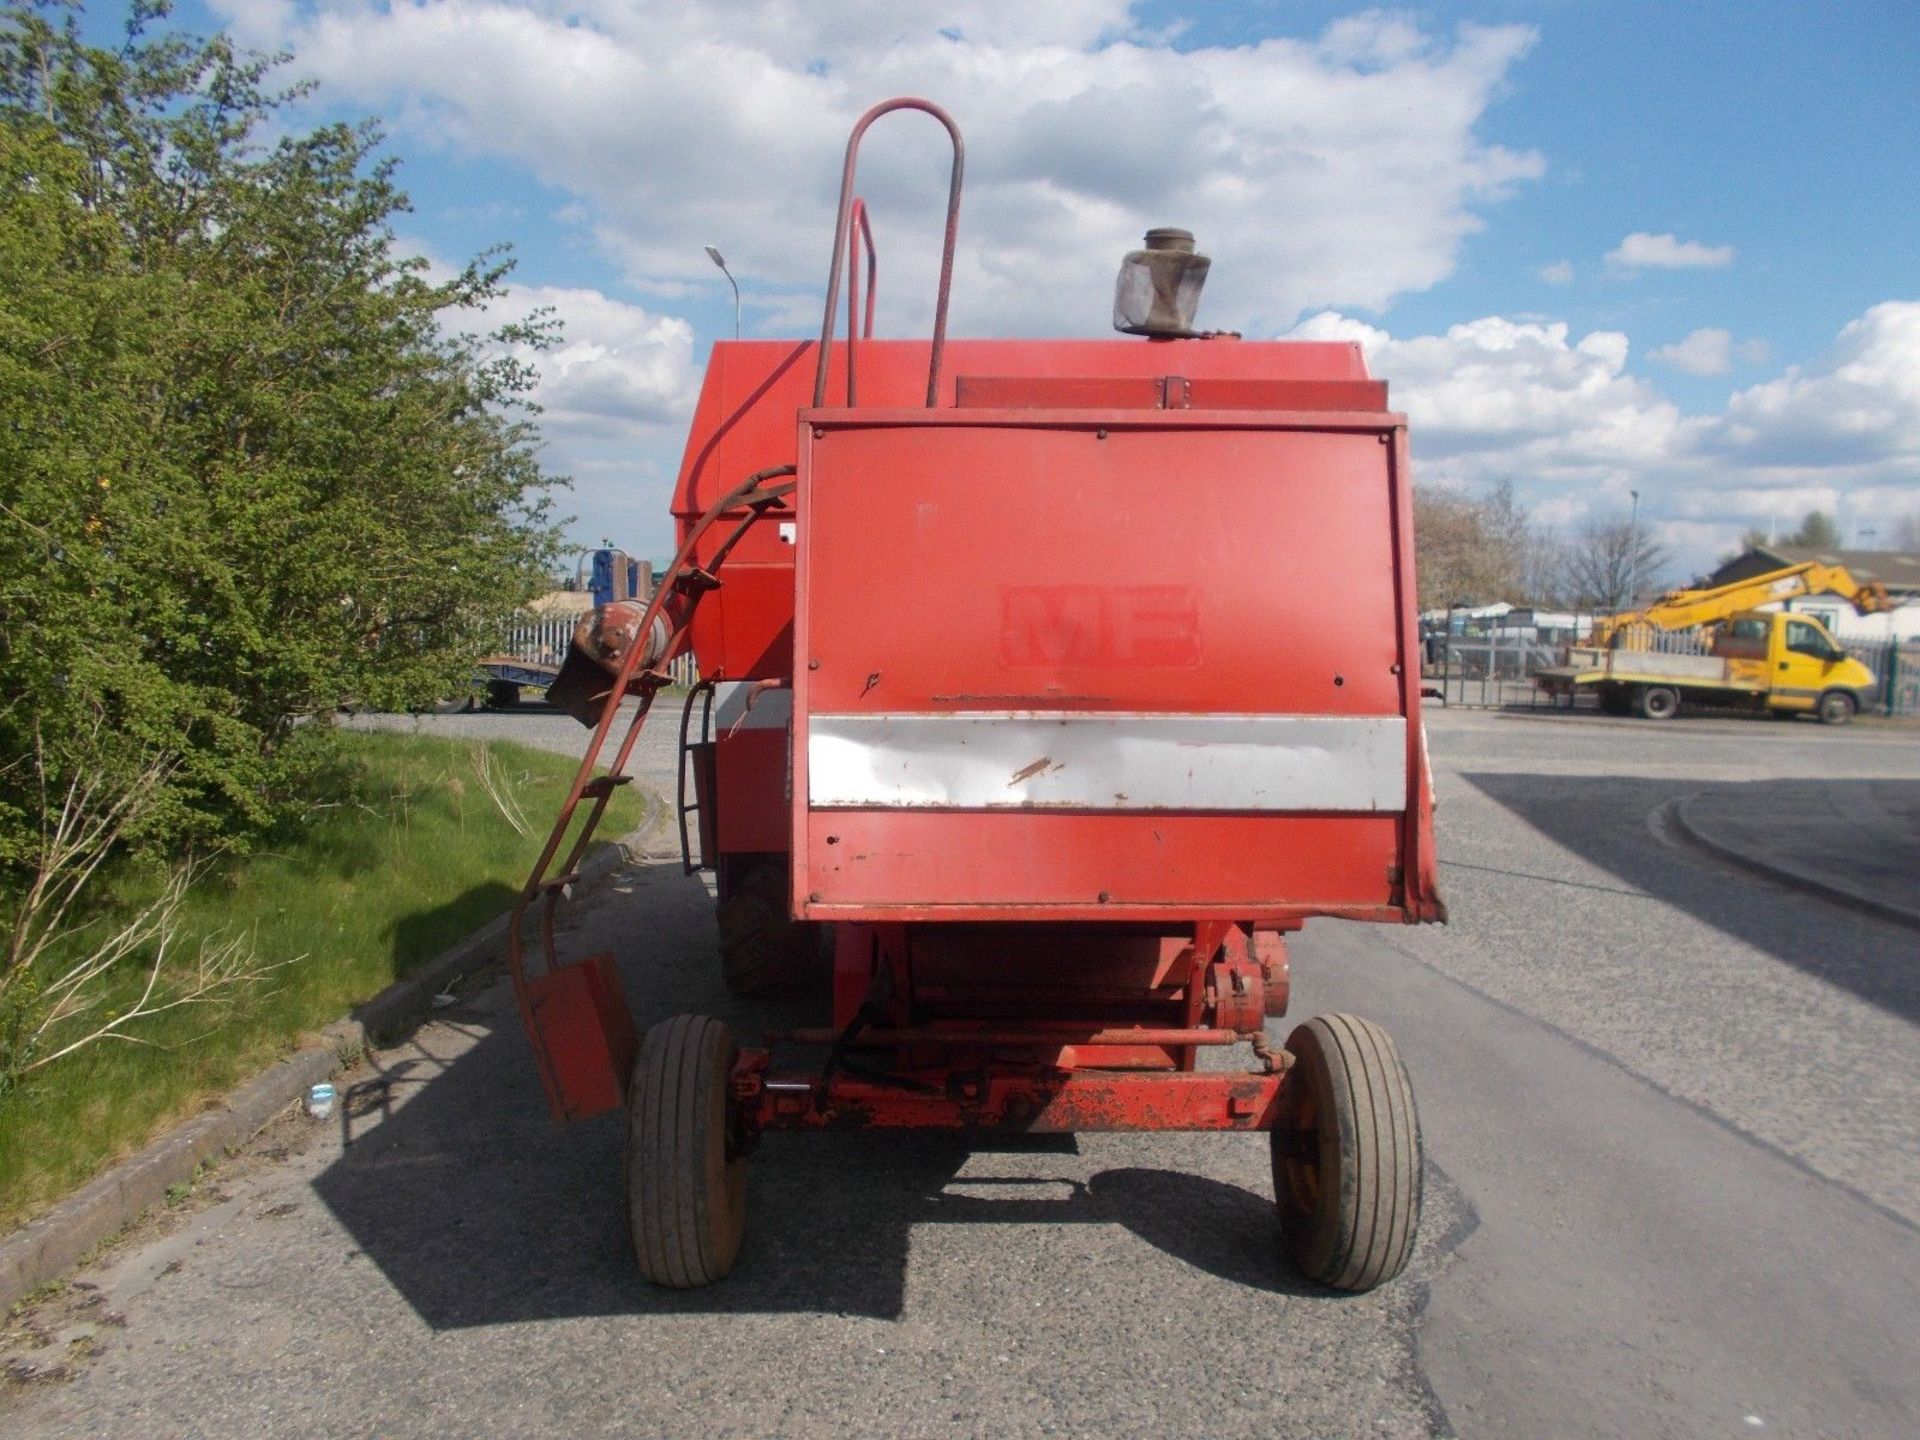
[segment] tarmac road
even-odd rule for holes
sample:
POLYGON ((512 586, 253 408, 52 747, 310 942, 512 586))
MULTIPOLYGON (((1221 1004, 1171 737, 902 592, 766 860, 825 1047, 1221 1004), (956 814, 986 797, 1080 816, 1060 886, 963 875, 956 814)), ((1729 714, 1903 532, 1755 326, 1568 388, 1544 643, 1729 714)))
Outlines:
MULTIPOLYGON (((1353 1009, 1391 1027, 1413 1073, 1430 1160, 1421 1242, 1407 1277, 1366 1297, 1335 1297, 1297 1280, 1273 1251, 1265 1144, 1253 1137, 1093 1136, 970 1152, 935 1138, 771 1136, 754 1160, 748 1240, 735 1276, 710 1291, 670 1295, 634 1279, 623 1231, 616 1118, 557 1134, 547 1121, 505 990, 482 987, 365 1072, 333 1126, 290 1120, 212 1181, 199 1205, 119 1250, 39 1317, 45 1326, 94 1325, 73 1379, 0 1395, 0 1424, 11 1437, 113 1433, 219 1435, 631 1435, 1896 1436, 1920 1433, 1920 934, 1722 865, 1671 834, 1670 806, 1706 786, 1777 776, 1920 782, 1916 732, 1737 722, 1643 722, 1457 714, 1430 716, 1450 926, 1439 930, 1313 924, 1294 947, 1294 1015, 1353 1009)), ((636 867, 577 908, 567 946, 620 952, 641 1023, 685 1008, 719 1013, 744 1033, 796 1017, 736 1007, 718 990, 705 892, 670 865, 636 867)), ((566 719, 530 713, 422 721, 566 741, 566 719)))

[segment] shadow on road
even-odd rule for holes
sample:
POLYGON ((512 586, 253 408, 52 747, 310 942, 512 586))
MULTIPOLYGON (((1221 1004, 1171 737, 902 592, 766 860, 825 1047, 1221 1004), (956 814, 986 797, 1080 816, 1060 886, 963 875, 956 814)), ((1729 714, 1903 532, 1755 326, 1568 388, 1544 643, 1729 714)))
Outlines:
POLYGON ((443 905, 402 917, 390 930, 392 976, 403 977, 511 907, 519 894, 516 888, 498 879, 475 884, 443 905))
MULTIPOLYGON (((549 1121, 508 990, 497 984, 457 1007, 343 1096, 344 1155, 314 1182, 320 1197, 423 1320, 436 1329, 610 1314, 822 1312, 893 1318, 902 1312, 912 1231, 919 1225, 1094 1224, 1120 1225, 1169 1255, 1225 1280, 1260 1290, 1326 1296, 1293 1273, 1278 1248, 1271 1198, 1213 1179, 1151 1168, 1114 1168, 1086 1177, 1072 1136, 1013 1137, 976 1144, 921 1131, 768 1135, 751 1161, 749 1219, 741 1261, 726 1283, 691 1293, 655 1289, 638 1278, 627 1233, 622 1178, 623 1116, 610 1114, 562 1132, 549 1121)), ((591 932, 562 938, 568 954, 616 944, 639 1025, 685 1010, 719 1015, 742 1037, 811 1017, 744 1007, 719 990, 707 894, 675 865, 630 870, 631 894, 609 896, 591 932), (654 956, 644 973, 634 950, 654 956)))
MULTIPOLYGON (((1662 843, 1649 829, 1649 817, 1661 806, 1686 794, 1723 787, 1615 775, 1585 776, 1551 774, 1469 773, 1462 778, 1569 852, 1611 872, 1630 893, 1643 893, 1910 1022, 1920 1021, 1920 967, 1912 933, 1809 896, 1782 902, 1779 891, 1764 882, 1733 873, 1690 848, 1662 843)), ((1575 889, 1605 888, 1512 871, 1515 878, 1575 889)), ((1656 967, 1670 957, 1649 953, 1637 962, 1656 967)))

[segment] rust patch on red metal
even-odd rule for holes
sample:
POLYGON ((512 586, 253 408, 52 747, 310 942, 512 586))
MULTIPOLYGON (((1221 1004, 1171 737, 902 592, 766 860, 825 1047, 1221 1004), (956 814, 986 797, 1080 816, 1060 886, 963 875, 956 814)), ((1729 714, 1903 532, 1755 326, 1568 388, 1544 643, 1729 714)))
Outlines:
POLYGON ((1050 757, 1043 755, 1027 765, 1015 771, 1008 782, 1009 786, 1017 785, 1047 770, 1051 764, 1050 757))

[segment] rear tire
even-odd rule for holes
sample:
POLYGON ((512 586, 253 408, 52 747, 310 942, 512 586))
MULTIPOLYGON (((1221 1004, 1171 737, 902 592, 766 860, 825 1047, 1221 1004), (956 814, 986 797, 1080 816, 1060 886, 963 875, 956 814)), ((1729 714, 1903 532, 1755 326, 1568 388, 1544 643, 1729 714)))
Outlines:
POLYGON ((735 1265, 744 1231, 746 1162, 733 1142, 730 1108, 730 1076, 737 1050, 725 1024, 704 1016, 683 1015, 655 1024, 646 1034, 637 1057, 629 1092, 628 1137, 625 1164, 631 1235, 640 1272, 653 1284, 679 1289, 702 1287, 724 1278, 735 1265))
POLYGON ((1633 698, 1634 713, 1644 719, 1661 720, 1672 718, 1680 709, 1680 698, 1677 690, 1664 686, 1647 686, 1636 689, 1633 698))
POLYGON ((1271 1133, 1274 1187, 1283 1242, 1303 1274, 1333 1288, 1353 1292, 1366 1291, 1400 1274, 1412 1251, 1421 1206, 1423 1159, 1419 1128, 1410 1083, 1392 1040, 1382 1028, 1356 1017, 1338 1014, 1313 1018, 1295 1029, 1286 1044, 1296 1061, 1285 1086, 1281 1117, 1271 1133))
POLYGON ((723 980, 731 994, 744 998, 788 994, 802 989, 822 975, 820 927, 792 919, 788 912, 789 876, 783 856, 743 859, 737 863, 727 894, 716 906, 723 980))
POLYGON ((1858 708, 1856 699, 1845 691, 1827 691, 1821 696, 1817 706, 1817 716, 1824 725, 1845 725, 1851 721, 1858 708))

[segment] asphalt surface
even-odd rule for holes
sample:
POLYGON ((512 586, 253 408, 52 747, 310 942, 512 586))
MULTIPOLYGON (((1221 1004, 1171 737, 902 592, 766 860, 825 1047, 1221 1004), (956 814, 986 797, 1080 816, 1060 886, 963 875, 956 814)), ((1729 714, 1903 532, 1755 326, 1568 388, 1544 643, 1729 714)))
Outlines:
POLYGON ((1713 787, 1685 800, 1675 816, 1690 836, 1727 858, 1826 895, 1920 927, 1920 781, 1823 779, 1754 781, 1713 787))
MULTIPOLYGON (((505 989, 484 986, 362 1072, 333 1123, 289 1120, 155 1224, 29 1318, 72 1375, 0 1393, 0 1425, 10 1437, 131 1433, 162 1435, 630 1435, 1899 1436, 1920 1433, 1920 943, 1915 932, 1726 865, 1673 834, 1672 807, 1684 796, 1767 778, 1878 783, 1920 780, 1920 736, 1912 730, 1451 714, 1431 716, 1448 928, 1313 924, 1294 946, 1294 1015, 1356 1010, 1394 1031, 1415 1081, 1429 1161, 1421 1241, 1407 1275, 1367 1297, 1332 1296, 1294 1277, 1273 1247, 1266 1147, 1257 1137, 1091 1136, 983 1150, 903 1135, 770 1136, 753 1161, 748 1238, 735 1275, 708 1292, 661 1293, 634 1278, 623 1229, 617 1118, 552 1130, 505 989)), ((576 909, 564 945, 620 953, 639 1020, 706 1010, 748 1034, 801 1016, 734 1005, 717 986, 706 892, 671 865, 636 866, 576 909)), ((533 712, 424 721, 566 746, 572 721, 533 712)))

